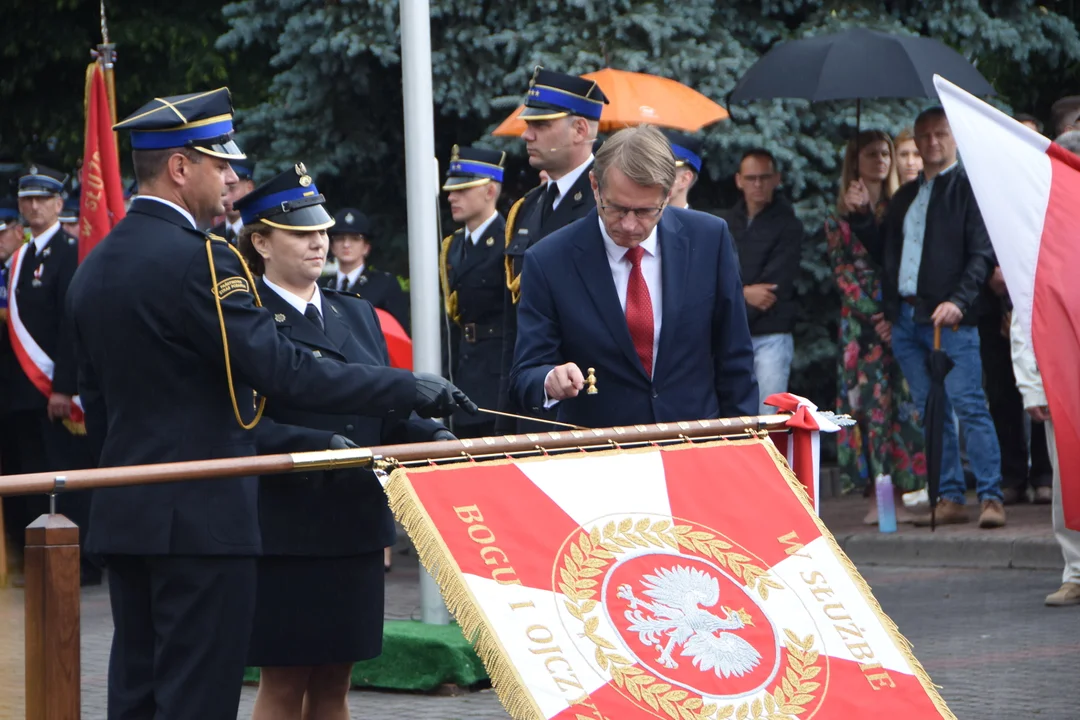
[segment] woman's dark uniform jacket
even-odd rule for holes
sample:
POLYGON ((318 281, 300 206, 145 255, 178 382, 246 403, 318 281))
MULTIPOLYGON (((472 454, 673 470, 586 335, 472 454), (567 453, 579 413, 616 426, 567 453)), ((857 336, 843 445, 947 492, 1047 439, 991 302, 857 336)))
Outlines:
MULTIPOLYGON (((464 230, 459 230, 443 240, 440 257, 440 273, 446 311, 452 322, 449 344, 453 382, 481 407, 497 408, 501 366, 505 285, 504 248, 505 221, 500 214, 493 220, 479 240, 465 252, 464 230)), ((456 412, 454 416, 455 428, 490 423, 487 416, 456 412)))
MULTIPOLYGON (((345 556, 377 550, 393 544, 395 535, 393 519, 382 488, 371 470, 355 470, 264 476, 259 485, 259 510, 264 555, 345 556)), ((325 331, 320 329, 260 280, 256 284, 266 310, 273 315, 279 333, 321 362, 333 360, 389 367, 388 353, 374 307, 357 296, 324 289, 322 307, 325 331)), ((270 437, 269 443, 279 445, 290 435, 311 449, 326 448, 333 433, 345 436, 361 447, 395 443, 429 441, 441 425, 414 417, 395 421, 357 415, 343 408, 341 413, 305 410, 286 402, 268 402, 262 428, 270 437), (288 425, 312 429, 312 433, 292 432, 288 425)))
MULTIPOLYGON (((127 216, 78 268, 67 295, 79 368, 79 388, 87 410, 88 431, 100 444, 100 466, 107 467, 215 458, 245 457, 273 450, 280 440, 274 431, 254 432, 241 428, 233 413, 204 234, 194 229, 178 211, 151 199, 136 199, 127 216), (138 305, 131 302, 132 294, 144 300, 138 305), (131 294, 115 291, 118 284, 131 294)), ((366 412, 373 417, 409 417, 415 397, 415 379, 409 371, 338 363, 291 344, 277 328, 272 314, 256 306, 239 258, 225 241, 211 242, 219 297, 228 334, 232 376, 240 409, 246 421, 254 416, 253 386, 275 402, 310 411, 366 412)), ((157 555, 257 555, 261 550, 257 500, 257 477, 246 477, 99 489, 93 501, 87 551, 106 554, 157 555)))

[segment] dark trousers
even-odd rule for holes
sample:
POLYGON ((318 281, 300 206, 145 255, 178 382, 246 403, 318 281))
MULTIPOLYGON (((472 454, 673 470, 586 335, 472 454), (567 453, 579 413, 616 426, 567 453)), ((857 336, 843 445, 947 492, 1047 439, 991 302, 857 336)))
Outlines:
POLYGON ((108 720, 236 720, 246 656, 253 620, 256 591, 256 558, 247 557, 193 557, 108 555, 107 563, 114 632, 108 675, 108 720))
MULTIPOLYGON (((69 470, 96 467, 87 437, 72 435, 61 423, 50 421, 44 409, 13 412, 0 419, 0 472, 6 475, 43 472, 59 473, 69 470)), ((49 498, 43 494, 4 498, 4 519, 12 544, 19 548, 23 546, 25 528, 38 517, 49 512, 49 498)), ((80 531, 80 543, 84 542, 88 533, 89 515, 92 491, 86 490, 77 492, 67 492, 57 495, 57 510, 78 526, 80 531)), ((84 555, 82 565, 84 579, 90 579, 100 575, 100 562, 96 558, 84 555)))
POLYGON ((987 399, 1001 450, 1002 489, 1011 488, 1022 494, 1027 487, 1049 487, 1053 481, 1045 435, 1045 430, 1041 423, 1032 423, 1030 453, 1031 466, 1029 474, 1029 446, 1025 434, 1025 413, 1022 397, 1018 389, 1013 371, 1010 342, 1002 333, 1002 312, 992 311, 986 313, 979 321, 980 345, 987 399))

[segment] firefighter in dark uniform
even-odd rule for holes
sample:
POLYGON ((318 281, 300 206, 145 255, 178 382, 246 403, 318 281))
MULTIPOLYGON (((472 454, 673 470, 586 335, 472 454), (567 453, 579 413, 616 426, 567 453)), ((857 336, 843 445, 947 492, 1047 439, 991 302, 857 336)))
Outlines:
POLYGON ((409 302, 408 297, 393 274, 371 268, 368 262, 373 240, 372 226, 366 215, 354 208, 344 208, 334 216, 335 225, 329 229, 331 250, 338 263, 337 275, 325 276, 320 282, 320 286, 344 292, 358 294, 377 308, 389 312, 402 326, 406 333, 410 332, 409 302))
POLYGON ((249 159, 241 161, 231 161, 230 164, 238 179, 236 183, 229 186, 223 203, 225 214, 225 219, 209 231, 213 234, 223 238, 236 247, 243 224, 240 212, 236 207, 236 202, 254 190, 254 163, 249 159))
MULTIPOLYGON (((314 411, 373 414, 381 417, 446 416, 469 399, 441 377, 361 364, 346 364, 296 346, 276 330, 274 316, 260 306, 254 280, 234 247, 197 229, 222 213, 225 187, 238 179, 227 161, 244 158, 232 138, 232 104, 228 89, 155 99, 114 128, 130 131, 139 192, 128 214, 79 266, 67 297, 88 431, 100 444, 101 467, 220 458, 240 458, 276 449, 317 449, 288 435, 275 442, 269 432, 253 432, 268 400, 314 411)), ((114 631, 108 683, 108 718, 236 719, 256 597, 256 557, 261 551, 256 476, 108 488, 95 492, 89 548, 106 555, 114 631)), ((283 211, 298 211, 322 201, 312 187, 312 196, 282 200, 283 211)))
MULTIPOLYGON (((588 214, 596 205, 588 176, 593 162, 592 147, 596 140, 601 110, 609 101, 596 83, 576 76, 546 70, 538 66, 533 75, 520 117, 527 125, 521 139, 525 140, 530 165, 535 169, 546 172, 548 182, 533 189, 511 207, 507 219, 505 242, 505 277, 506 287, 500 390, 500 410, 521 414, 525 411, 512 404, 508 396, 509 371, 512 364, 517 325, 516 308, 520 292, 520 275, 525 251, 544 237, 588 214)), ((551 430, 549 425, 519 423, 517 430, 551 430)), ((496 424, 501 432, 513 432, 512 422, 501 418, 496 424)))
MULTIPOLYGON (((443 190, 447 192, 453 220, 465 226, 443 240, 440 255, 440 275, 446 313, 451 322, 449 343, 449 369, 451 379, 482 407, 492 408, 498 405, 503 320, 505 223, 496 206, 503 180, 505 152, 454 146, 443 190)), ((460 437, 484 437, 494 433, 495 423, 485 416, 456 413, 452 420, 455 433, 460 437)))
MULTIPOLYGON (((76 368, 69 326, 63 313, 70 283, 78 265, 78 240, 61 229, 65 175, 44 167, 31 165, 18 182, 18 206, 32 237, 11 259, 8 326, 0 336, 0 373, 9 381, 4 393, 5 458, 0 459, 6 474, 89 468, 93 463, 78 402, 76 368)), ((80 527, 84 541, 88 528, 90 493, 82 492, 59 496, 58 508, 80 527)), ((40 495, 8 500, 17 527, 26 527, 36 516, 48 512, 48 500, 40 495)), ((100 574, 88 559, 82 564, 85 583, 100 583, 100 574)))
POLYGON ((80 232, 79 224, 80 210, 80 192, 77 190, 67 195, 64 199, 63 207, 59 217, 62 229, 71 236, 78 239, 80 232))
POLYGON ((697 181, 702 169, 702 160, 701 156, 703 144, 699 138, 682 132, 666 128, 661 130, 668 140, 676 159, 676 181, 672 188, 671 195, 668 205, 670 207, 689 209, 688 194, 697 181))

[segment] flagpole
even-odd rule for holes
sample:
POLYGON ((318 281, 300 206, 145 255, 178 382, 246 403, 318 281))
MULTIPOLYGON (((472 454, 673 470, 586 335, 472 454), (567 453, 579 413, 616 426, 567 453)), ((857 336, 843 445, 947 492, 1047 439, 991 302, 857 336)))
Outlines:
MULTIPOLYGON (((115 44, 111 43, 109 39, 104 0, 100 0, 100 20, 102 43, 98 45, 97 50, 98 59, 102 66, 110 112, 111 119, 114 125, 117 121, 116 96, 114 74, 114 67, 116 58, 115 51, 115 44)), ((113 133, 116 140, 115 145, 119 153, 118 134, 113 133)))
MULTIPOLYGON (((401 0, 400 8, 406 167, 406 190, 414 371, 441 374, 441 342, 439 322, 438 236, 436 222, 437 200, 431 189, 437 186, 436 167, 432 160, 435 156, 429 0, 401 0)), ((421 618, 424 623, 443 625, 449 624, 449 614, 441 598, 438 586, 429 572, 420 572, 421 618)))

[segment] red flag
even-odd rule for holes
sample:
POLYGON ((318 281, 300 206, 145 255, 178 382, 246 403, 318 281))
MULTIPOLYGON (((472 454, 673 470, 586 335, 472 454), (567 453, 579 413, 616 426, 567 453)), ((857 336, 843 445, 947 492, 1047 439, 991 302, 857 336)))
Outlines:
POLYGON ((86 77, 86 129, 82 175, 79 240, 79 259, 80 263, 125 215, 123 192, 112 120, 102 67, 97 62, 89 64, 86 77))
POLYGON ((1033 348, 1047 397, 1054 428, 1060 468, 1062 505, 1066 528, 1080 531, 1080 413, 1080 375, 1076 370, 1076 358, 1080 351, 1080 286, 1075 275, 1080 256, 1075 227, 1080 214, 1080 158, 938 76, 934 81, 955 137, 1005 280, 1023 343, 1033 348))
POLYGON ((412 341, 399 322, 387 311, 377 308, 376 311, 388 349, 391 367, 412 370, 413 366, 412 357, 412 341))

